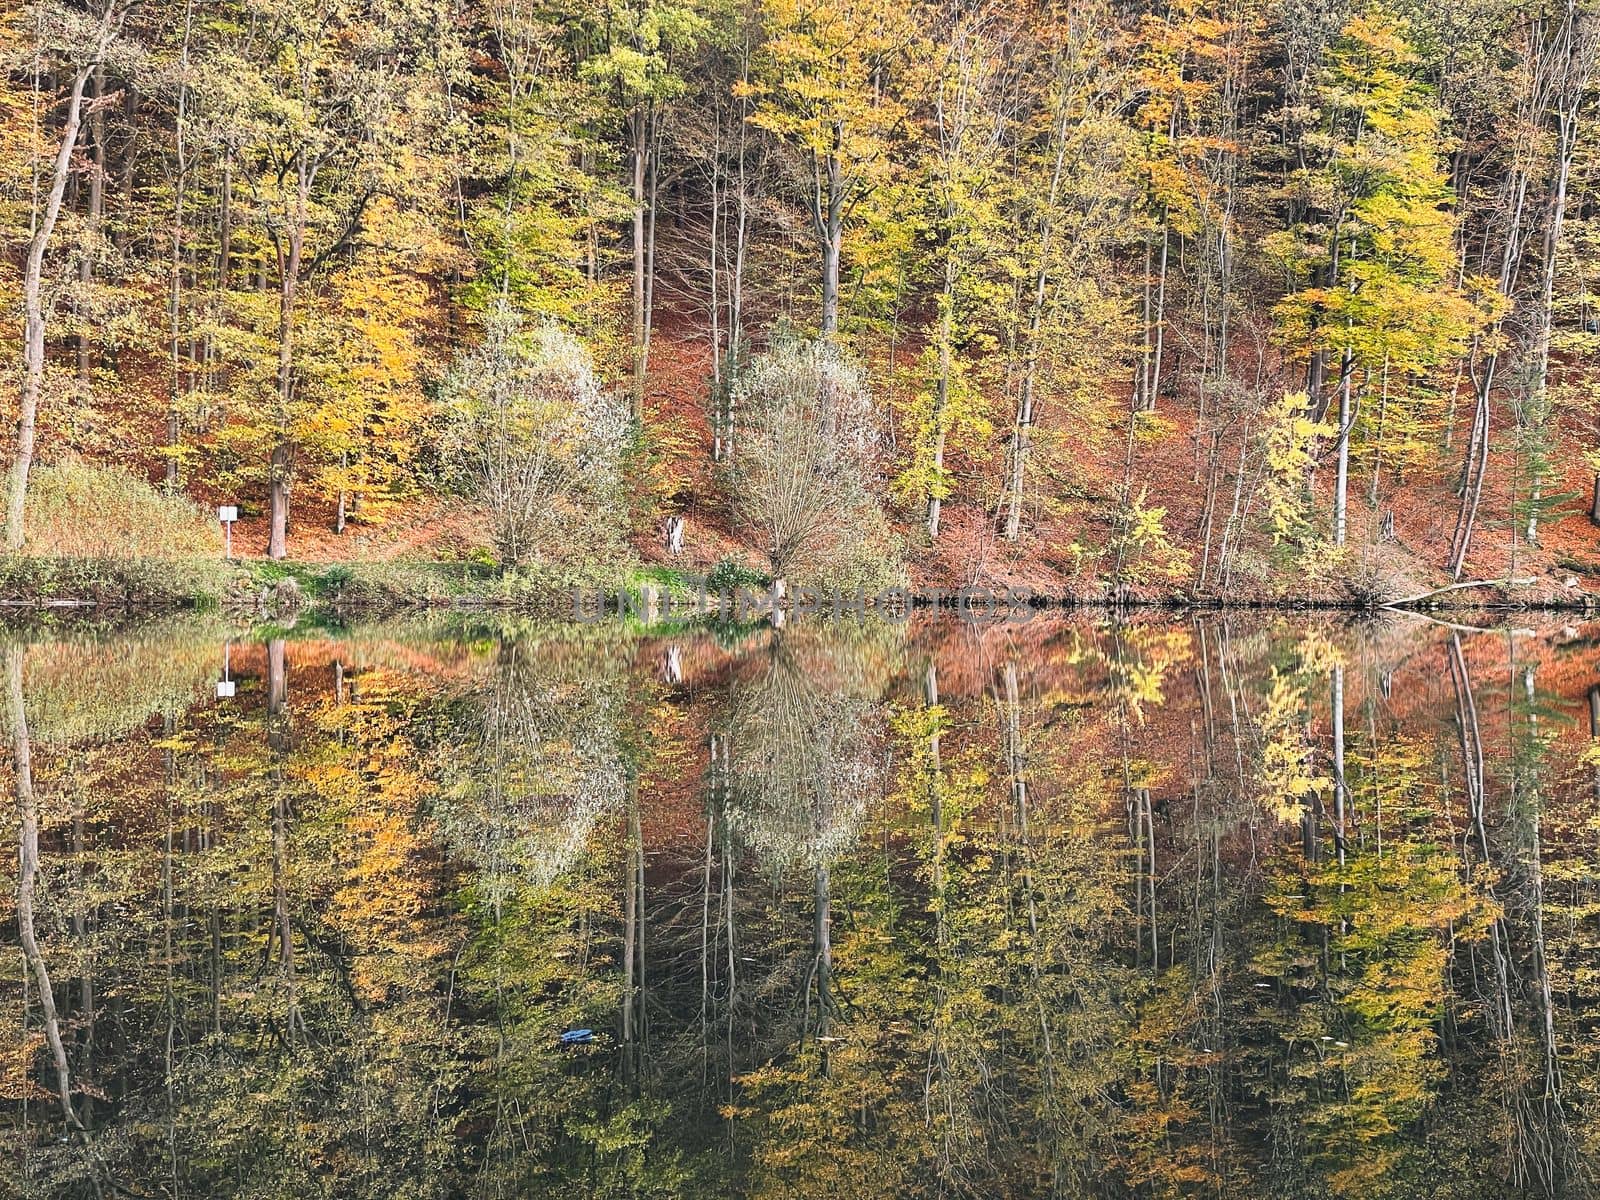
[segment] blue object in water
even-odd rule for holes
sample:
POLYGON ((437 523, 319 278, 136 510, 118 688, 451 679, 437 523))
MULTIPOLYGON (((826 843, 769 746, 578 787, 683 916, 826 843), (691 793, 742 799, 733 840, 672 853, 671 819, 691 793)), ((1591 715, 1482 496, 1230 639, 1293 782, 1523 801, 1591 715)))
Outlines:
POLYGON ((562 1045, 574 1045, 587 1044, 593 1041, 594 1037, 593 1031, 589 1029, 574 1029, 563 1032, 558 1039, 562 1045))

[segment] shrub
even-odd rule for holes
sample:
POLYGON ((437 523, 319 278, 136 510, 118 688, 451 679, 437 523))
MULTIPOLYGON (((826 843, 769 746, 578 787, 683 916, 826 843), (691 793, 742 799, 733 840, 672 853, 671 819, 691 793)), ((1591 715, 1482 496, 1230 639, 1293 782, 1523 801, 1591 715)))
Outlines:
POLYGON ((31 554, 86 559, 150 558, 163 559, 221 558, 221 533, 208 512, 186 498, 163 493, 126 469, 69 459, 57 464, 38 467, 31 475, 25 521, 26 550, 31 554))
POLYGON ((472 568, 464 563, 379 563, 336 564, 322 570, 310 580, 310 590, 316 599, 342 608, 384 611, 447 604, 467 594, 472 568))
POLYGON ((1361 607, 1376 608, 1427 588, 1426 580, 1417 575, 1407 555, 1394 545, 1373 545, 1358 549, 1349 563, 1343 583, 1345 595, 1350 602, 1361 607))
POLYGON ((752 588, 764 586, 767 581, 762 571, 730 557, 723 557, 716 562, 707 574, 706 581, 707 590, 714 593, 732 592, 740 588, 752 588))
POLYGON ((862 539, 877 532, 883 521, 875 496, 881 446, 863 370, 844 359, 832 343, 783 341, 752 361, 735 387, 738 428, 728 479, 734 510, 741 524, 756 535, 773 577, 782 578, 794 571, 810 581, 828 578, 840 553, 853 555, 862 539))
POLYGON ((557 558, 556 546, 575 558, 616 556, 622 523, 622 460, 632 438, 626 404, 599 386, 588 351, 576 338, 548 322, 529 332, 518 313, 503 304, 487 315, 483 343, 458 358, 445 379, 444 394, 449 407, 447 450, 469 491, 489 509, 498 559, 508 567, 557 558))
POLYGON ((891 588, 908 586, 909 579, 904 560, 903 543, 879 507, 874 504, 857 511, 850 522, 827 538, 813 557, 817 564, 810 582, 825 590, 837 590, 850 595, 858 591, 872 593, 891 588))
POLYGON ((40 604, 69 601, 89 605, 154 610, 216 603, 227 585, 227 568, 220 559, 65 558, 0 554, 0 600, 9 604, 40 604))

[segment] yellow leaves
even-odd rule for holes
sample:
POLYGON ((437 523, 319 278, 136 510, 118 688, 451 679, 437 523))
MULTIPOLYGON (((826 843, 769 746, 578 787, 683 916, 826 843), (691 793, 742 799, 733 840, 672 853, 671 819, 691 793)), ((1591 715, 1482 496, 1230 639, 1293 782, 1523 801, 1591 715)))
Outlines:
POLYGON ((1262 490, 1269 525, 1275 542, 1303 537, 1308 525, 1305 480, 1314 463, 1312 449, 1318 439, 1334 435, 1338 431, 1326 422, 1319 423, 1312 418, 1312 400, 1304 393, 1287 393, 1265 415, 1260 435, 1265 455, 1266 472, 1263 479, 1262 490))
POLYGON ((1261 739, 1261 762, 1258 777, 1258 792, 1266 808, 1277 820, 1287 823, 1298 820, 1307 798, 1332 785, 1326 777, 1313 774, 1311 766, 1312 755, 1305 736, 1303 690, 1293 679, 1274 669, 1257 718, 1261 739))
POLYGON ((456 252, 415 207, 381 194, 363 209, 360 231, 329 272, 301 281, 292 322, 294 389, 287 405, 277 399, 278 315, 276 293, 244 289, 226 293, 226 311, 205 324, 208 352, 216 356, 216 392, 195 398, 206 414, 201 461, 240 463, 229 469, 229 488, 248 486, 265 470, 266 451, 285 433, 294 444, 298 484, 331 499, 341 491, 360 495, 359 520, 377 520, 388 501, 412 486, 420 436, 433 410, 421 382, 430 372, 428 339, 441 314, 428 279, 453 265, 456 252))
POLYGON ((1202 4, 1187 0, 1170 8, 1164 16, 1144 16, 1138 34, 1140 53, 1135 79, 1145 98, 1138 110, 1135 122, 1147 132, 1142 166, 1152 208, 1159 209, 1159 219, 1182 236, 1194 236, 1206 220, 1216 220, 1217 180, 1213 158, 1230 147, 1214 135, 1216 102, 1226 71, 1231 41, 1240 36, 1237 24, 1207 15, 1202 4))
POLYGON ((421 864, 428 845, 413 827, 414 816, 407 812, 394 814, 365 814, 347 823, 344 834, 356 851, 330 901, 327 912, 336 925, 349 933, 356 949, 352 970, 353 978, 371 998, 379 998, 414 979, 417 960, 433 958, 444 952, 444 945, 429 935, 429 926, 421 920, 430 898, 426 892, 429 876, 421 864))
POLYGON ((1314 675, 1327 676, 1336 668, 1345 664, 1346 656, 1338 643, 1323 630, 1315 627, 1308 628, 1295 647, 1303 672, 1314 675))
POLYGON ((609 46, 581 64, 579 76, 600 87, 617 91, 622 105, 629 108, 665 101, 682 93, 686 85, 683 76, 674 70, 674 53, 687 57, 709 30, 709 22, 691 7, 648 0, 636 10, 630 5, 620 5, 607 10, 609 46))
POLYGON ((45 1048, 45 1033, 41 1030, 21 1031, 15 1022, 8 1022, 5 1034, 0 1036, 0 1098, 10 1101, 53 1101, 53 1094, 40 1086, 34 1077, 36 1060, 45 1048))
POLYGON ((1164 685, 1169 672, 1192 658, 1192 643, 1187 630, 1137 626, 1118 636, 1108 662, 1112 700, 1127 705, 1136 720, 1143 722, 1145 705, 1159 706, 1165 702, 1164 685))
MULTIPOLYGON (((952 472, 938 461, 940 449, 948 454, 964 448, 980 448, 994 433, 989 414, 989 403, 977 377, 979 373, 968 356, 952 346, 945 346, 930 344, 919 357, 915 369, 907 372, 915 388, 907 398, 896 403, 912 431, 905 468, 891 481, 891 495, 908 502, 918 502, 930 497, 944 498, 952 494, 952 472)), ((974 316, 955 329, 957 336, 977 334, 978 318, 974 316)), ((955 246, 947 246, 944 252, 952 256, 961 253, 955 246)))
POLYGON ((421 811, 436 787, 426 774, 426 763, 408 734, 408 717, 420 697, 415 680, 401 672, 371 667, 360 674, 361 703, 340 702, 322 696, 303 719, 316 733, 298 748, 290 774, 316 801, 301 814, 309 820, 314 814, 337 817, 339 834, 326 865, 333 873, 317 886, 325 890, 327 919, 344 932, 353 947, 352 981, 368 998, 379 999, 412 983, 418 961, 438 957, 446 949, 425 913, 433 902, 434 873, 428 864, 433 838, 421 811))
POLYGON ((1355 16, 1329 51, 1321 95, 1326 128, 1306 145, 1322 163, 1293 174, 1290 188, 1312 213, 1298 228, 1268 234, 1261 246, 1297 283, 1317 276, 1324 285, 1295 290, 1273 308, 1281 340, 1296 351, 1345 355, 1365 375, 1384 375, 1387 408, 1407 399, 1413 380, 1460 354, 1500 307, 1481 283, 1461 288, 1453 195, 1443 173, 1443 157, 1449 147, 1441 132, 1441 106, 1410 73, 1415 57, 1408 46, 1405 26, 1374 7, 1355 16))
POLYGON ((948 726, 948 711, 940 704, 900 709, 890 716, 890 727, 895 733, 909 741, 920 741, 939 734, 948 726))
POLYGON ((869 172, 884 170, 889 138, 904 116, 903 106, 883 84, 885 73, 894 70, 913 37, 909 9, 886 0, 826 0, 818 4, 802 4, 792 0, 765 0, 767 40, 762 49, 760 82, 743 92, 758 102, 751 122, 806 150, 812 157, 841 165, 851 186, 869 172))
POLYGON ((1397 66, 1408 66, 1419 61, 1407 37, 1408 29, 1403 19, 1392 17, 1381 7, 1375 4, 1365 10, 1356 12, 1343 29, 1342 37, 1352 44, 1359 52, 1397 66))
POLYGON ((1142 411, 1130 415, 1134 425, 1134 434, 1137 444, 1141 446, 1152 446, 1161 444, 1178 436, 1181 428, 1176 421, 1166 413, 1158 411, 1142 411))
POLYGON ((1146 493, 1142 490, 1137 496, 1131 497, 1121 510, 1111 546, 1117 561, 1117 583, 1139 584, 1155 579, 1180 580, 1187 576, 1189 569, 1189 552, 1171 539, 1165 528, 1166 509, 1161 506, 1146 505, 1146 493))

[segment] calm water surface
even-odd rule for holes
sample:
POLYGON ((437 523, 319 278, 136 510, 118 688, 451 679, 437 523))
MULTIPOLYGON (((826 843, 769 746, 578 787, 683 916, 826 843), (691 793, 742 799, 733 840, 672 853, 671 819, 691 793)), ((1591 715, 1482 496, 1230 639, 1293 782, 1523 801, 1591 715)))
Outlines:
POLYGON ((1533 617, 1488 633, 1404 617, 1355 627, 1326 617, 1205 618, 1183 623, 1081 619, 1000 626, 799 621, 787 629, 650 637, 622 628, 422 621, 252 639, 219 623, 178 622, 113 633, 11 633, 0 644, 8 853, 0 992, 0 1195, 181 1197, 1584 1196, 1600 1164, 1600 629, 1533 617))

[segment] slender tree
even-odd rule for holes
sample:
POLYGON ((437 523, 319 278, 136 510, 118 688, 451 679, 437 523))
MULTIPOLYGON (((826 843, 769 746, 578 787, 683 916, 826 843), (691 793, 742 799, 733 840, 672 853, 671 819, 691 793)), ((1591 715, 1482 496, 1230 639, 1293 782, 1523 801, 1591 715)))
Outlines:
POLYGON ((131 8, 130 0, 107 0, 94 17, 85 19, 69 12, 36 8, 35 123, 39 124, 37 91, 43 80, 45 50, 48 45, 63 53, 69 82, 60 134, 46 171, 35 169, 29 220, 29 236, 22 274, 22 365, 16 436, 9 475, 5 539, 7 550, 20 550, 25 539, 25 509, 30 470, 34 459, 38 410, 46 366, 46 331, 48 307, 44 291, 45 261, 60 215, 83 122, 86 89, 109 52, 131 8))

